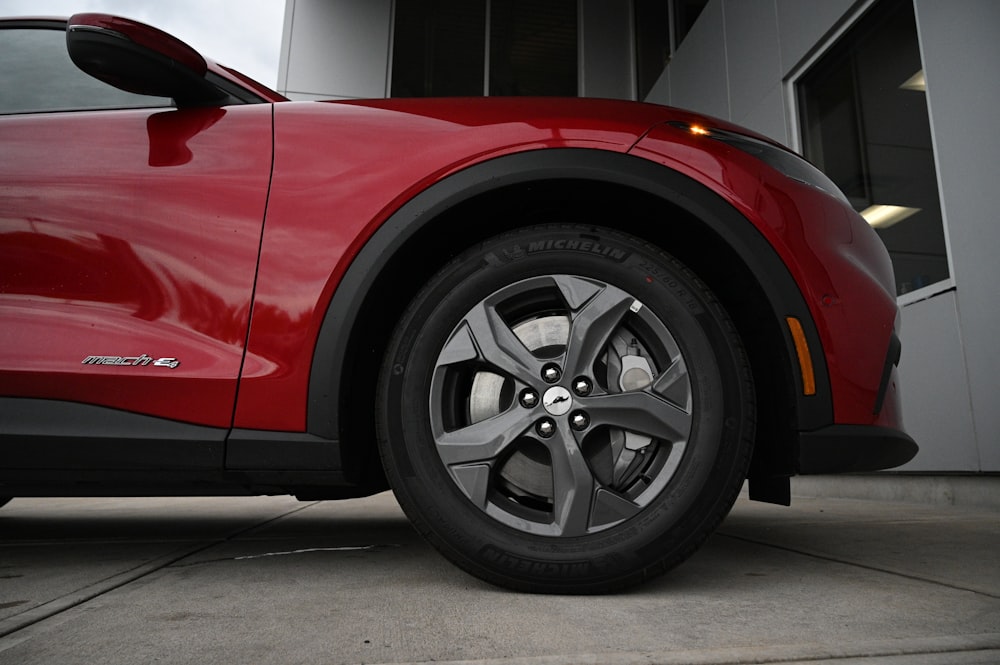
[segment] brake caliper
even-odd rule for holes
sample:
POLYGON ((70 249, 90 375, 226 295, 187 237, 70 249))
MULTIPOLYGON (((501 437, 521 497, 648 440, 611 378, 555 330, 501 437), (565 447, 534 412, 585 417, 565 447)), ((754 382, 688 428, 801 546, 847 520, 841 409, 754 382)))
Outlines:
MULTIPOLYGON (((653 370, 648 359, 644 356, 636 339, 627 340, 619 334, 611 343, 608 355, 608 386, 617 385, 622 392, 626 392, 646 389, 653 383, 653 370)), ((615 485, 619 486, 628 479, 634 471, 642 466, 647 447, 652 443, 652 438, 640 433, 624 430, 616 430, 611 437, 612 456, 615 461, 613 476, 615 485)))

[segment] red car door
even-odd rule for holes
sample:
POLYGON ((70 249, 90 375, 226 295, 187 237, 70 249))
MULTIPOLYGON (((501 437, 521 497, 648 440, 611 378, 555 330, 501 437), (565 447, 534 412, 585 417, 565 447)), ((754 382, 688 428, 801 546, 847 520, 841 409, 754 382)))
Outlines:
MULTIPOLYGON (((155 97, 119 102, 119 92, 73 69, 61 48, 69 74, 42 72, 43 84, 67 86, 59 76, 75 76, 107 89, 110 108, 102 109, 99 87, 94 105, 61 99, 50 109, 44 90, 0 103, 0 155, 0 396, 52 400, 96 406, 217 428, 230 427, 244 350, 271 165, 271 105, 253 104, 213 108, 120 108, 132 104, 156 105, 155 97)), ((53 29, 0 31, 7 50, 21 41, 37 43, 63 34, 53 29)), ((30 57, 33 65, 51 57, 41 50, 30 57)))

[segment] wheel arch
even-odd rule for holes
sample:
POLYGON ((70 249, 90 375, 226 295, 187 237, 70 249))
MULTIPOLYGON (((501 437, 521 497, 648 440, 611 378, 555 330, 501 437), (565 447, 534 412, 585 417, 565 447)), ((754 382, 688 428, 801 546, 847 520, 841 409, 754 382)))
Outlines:
POLYGON ((798 470, 798 430, 816 429, 832 422, 832 401, 820 339, 804 299, 782 260, 751 222, 712 190, 687 176, 638 157, 592 149, 549 149, 512 154, 474 165, 437 182, 400 207, 369 239, 344 275, 329 304, 314 350, 308 396, 307 423, 308 433, 340 441, 345 475, 360 483, 383 483, 374 443, 374 392, 383 352, 400 315, 424 282, 450 259, 473 244, 504 231, 541 222, 566 221, 599 225, 632 234, 665 250, 687 264, 714 291, 733 318, 749 354, 757 389, 758 417, 757 444, 750 473, 764 487, 769 478, 785 479, 798 470), (783 319, 793 315, 802 322, 817 377, 817 394, 806 397, 799 388, 794 344, 783 319), (772 315, 760 316, 763 307, 772 315))

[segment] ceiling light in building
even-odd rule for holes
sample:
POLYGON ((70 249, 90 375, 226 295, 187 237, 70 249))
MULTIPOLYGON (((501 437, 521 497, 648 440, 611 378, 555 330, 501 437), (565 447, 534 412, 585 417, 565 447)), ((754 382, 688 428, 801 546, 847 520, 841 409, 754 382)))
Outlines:
POLYGON ((899 86, 900 89, 925 92, 926 90, 926 83, 924 73, 925 72, 921 69, 899 86))
POLYGON ((861 212, 861 216, 866 220, 871 227, 878 229, 886 229, 896 224, 921 211, 920 208, 901 206, 876 204, 869 207, 861 212))

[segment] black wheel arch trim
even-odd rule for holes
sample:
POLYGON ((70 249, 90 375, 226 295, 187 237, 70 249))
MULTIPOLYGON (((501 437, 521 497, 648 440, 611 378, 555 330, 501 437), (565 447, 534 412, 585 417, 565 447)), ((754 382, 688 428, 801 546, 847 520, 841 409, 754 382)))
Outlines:
MULTIPOLYGON (((784 344, 791 362, 796 356, 792 340, 783 319, 793 315, 801 321, 812 355, 817 386, 816 395, 806 396, 796 387, 798 430, 810 430, 828 425, 833 419, 828 375, 819 335, 804 299, 783 261, 753 224, 710 188, 680 173, 640 157, 610 151, 581 148, 555 148, 516 153, 475 164, 432 185, 401 206, 373 234, 359 252, 340 281, 329 304, 315 345, 308 392, 307 431, 312 435, 349 442, 342 435, 338 412, 342 394, 342 377, 349 351, 350 339, 374 280, 370 276, 378 274, 418 231, 441 214, 466 200, 507 186, 547 180, 592 180, 637 189, 679 206, 707 225, 739 255, 762 287, 784 334, 784 344)), ((794 368, 791 376, 799 376, 798 368, 794 368)))

